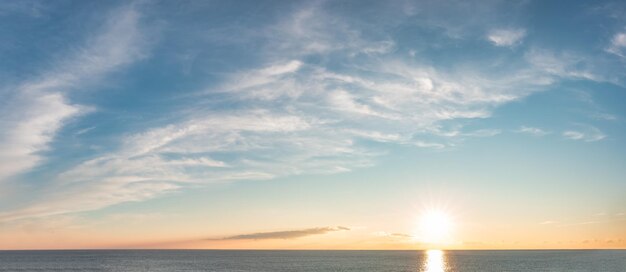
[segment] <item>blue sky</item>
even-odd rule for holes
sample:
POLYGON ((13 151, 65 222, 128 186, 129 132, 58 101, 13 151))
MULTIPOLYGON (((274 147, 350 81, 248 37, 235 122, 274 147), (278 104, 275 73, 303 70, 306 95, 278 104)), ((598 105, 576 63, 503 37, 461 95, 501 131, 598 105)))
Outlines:
POLYGON ((622 241, 626 207, 625 165, 626 67, 626 5, 619 1, 390 1, 133 1, 6 1, 0 4, 0 81, 0 224, 5 224, 5 236, 20 230, 23 221, 50 222, 71 218, 69 225, 79 226, 121 214, 158 214, 164 219, 173 214, 184 216, 187 222, 213 219, 225 227, 206 225, 205 236, 243 235, 228 228, 249 232, 342 225, 373 232, 410 232, 410 224, 399 219, 415 212, 424 201, 445 202, 477 225, 499 226, 495 222, 568 226, 586 222, 603 227, 577 240, 622 241), (390 210, 395 225, 381 225, 376 216, 390 210), (270 223, 278 213, 284 221, 270 223))

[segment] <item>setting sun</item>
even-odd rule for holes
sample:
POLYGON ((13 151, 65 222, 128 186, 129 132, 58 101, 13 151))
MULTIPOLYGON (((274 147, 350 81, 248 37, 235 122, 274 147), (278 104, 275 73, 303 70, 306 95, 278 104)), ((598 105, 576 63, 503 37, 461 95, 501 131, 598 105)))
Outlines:
POLYGON ((0 271, 211 271, 266 272, 283 271, 490 272, 565 271, 626 272, 626 0, 475 0, 294 0, 288 1, 212 0, 0 0, 0 271))
POLYGON ((420 241, 425 243, 434 244, 448 244, 452 242, 452 237, 453 223, 449 215, 444 212, 437 210, 430 210, 421 215, 419 223, 419 227, 417 236, 420 241))

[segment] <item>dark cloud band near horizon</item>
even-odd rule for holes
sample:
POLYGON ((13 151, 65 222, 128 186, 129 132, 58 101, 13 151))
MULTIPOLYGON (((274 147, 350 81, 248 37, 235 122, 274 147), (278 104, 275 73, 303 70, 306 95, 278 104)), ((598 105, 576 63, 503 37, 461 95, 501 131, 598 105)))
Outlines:
POLYGON ((347 231, 351 229, 346 227, 340 226, 336 227, 322 227, 305 229, 297 230, 281 231, 271 232, 262 232, 246 234, 235 235, 222 238, 218 238, 206 239, 209 240, 252 240, 275 239, 295 239, 307 236, 316 235, 320 235, 325 234, 330 232, 343 231, 347 231))

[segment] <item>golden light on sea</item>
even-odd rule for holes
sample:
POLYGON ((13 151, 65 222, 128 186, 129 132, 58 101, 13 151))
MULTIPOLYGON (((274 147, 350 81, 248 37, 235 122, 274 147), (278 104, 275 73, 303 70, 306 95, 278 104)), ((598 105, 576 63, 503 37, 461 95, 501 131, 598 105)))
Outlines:
POLYGON ((445 272, 446 270, 447 265, 446 264, 444 252, 441 250, 427 250, 426 252, 426 256, 425 261, 423 267, 423 271, 426 272, 445 272))

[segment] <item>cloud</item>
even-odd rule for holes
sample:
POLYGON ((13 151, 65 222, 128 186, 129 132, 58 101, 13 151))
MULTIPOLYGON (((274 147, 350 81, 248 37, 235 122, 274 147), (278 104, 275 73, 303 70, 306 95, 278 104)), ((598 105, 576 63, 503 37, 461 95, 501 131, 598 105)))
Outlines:
POLYGON ((396 119, 399 118, 392 115, 379 112, 372 109, 372 107, 366 104, 358 102, 350 93, 344 90, 336 90, 329 95, 328 99, 331 105, 335 108, 339 110, 357 114, 367 115, 389 119, 396 119))
POLYGON ((165 182, 147 181, 140 177, 126 176, 128 177, 114 177, 99 181, 102 183, 84 183, 79 186, 59 186, 52 188, 56 191, 47 192, 45 199, 39 199, 39 201, 26 207, 16 209, 9 212, 0 213, 0 222, 3 222, 27 218, 40 217, 65 214, 73 212, 79 212, 99 209, 119 203, 126 202, 140 201, 154 197, 168 191, 173 191, 179 188, 177 185, 165 182))
POLYGON ((325 54, 333 52, 345 52, 349 57, 361 54, 370 55, 386 54, 392 50, 396 44, 385 36, 373 41, 363 38, 360 32, 352 27, 347 21, 338 16, 334 16, 325 10, 322 2, 313 1, 289 15, 282 20, 264 29, 263 33, 271 39, 267 46, 268 50, 267 55, 282 58, 286 56, 293 57, 315 54, 325 54))
POLYGON ((459 40, 474 36, 483 35, 486 28, 490 28, 499 25, 515 23, 515 17, 519 17, 518 14, 527 8, 528 2, 520 1, 516 2, 504 1, 472 2, 464 1, 403 1, 404 5, 397 5, 405 13, 409 16, 411 21, 415 21, 426 28, 437 30, 450 38, 459 40))
POLYGON ((217 161, 209 158, 203 157, 202 157, 195 159, 191 158, 187 158, 178 160, 172 160, 168 162, 173 165, 192 166, 196 166, 217 167, 227 167, 227 164, 221 161, 217 161))
POLYGON ((97 127, 94 126, 90 126, 92 127, 87 127, 79 130, 74 133, 74 135, 82 135, 87 133, 91 131, 97 127))
POLYGON ((423 148, 430 148, 441 149, 446 147, 446 145, 439 143, 430 142, 420 141, 416 141, 414 144, 415 146, 423 148))
POLYGON ((578 130, 567 130, 562 133, 562 136, 568 139, 573 140, 579 140, 589 142, 593 142, 602 140, 607 137, 603 132, 596 128, 592 126, 584 125, 580 125, 578 130))
POLYGON ((382 132, 376 131, 367 131, 361 130, 349 129, 348 132, 354 134, 355 136, 363 138, 381 142, 398 142, 403 140, 401 135, 397 134, 387 134, 382 132))
POLYGON ((297 60, 292 60, 284 63, 277 63, 261 69, 250 71, 237 75, 230 80, 229 83, 221 87, 221 89, 235 91, 244 90, 253 87, 263 86, 276 81, 283 76, 297 72, 302 67, 303 63, 297 60))
POLYGON ((86 161, 59 174, 52 183, 47 186, 48 193, 34 204, 5 213, 0 213, 0 221, 96 209, 124 202, 141 201, 174 191, 184 186, 240 180, 260 180, 303 173, 331 173, 348 171, 354 167, 367 166, 372 155, 353 147, 352 141, 339 137, 332 131, 311 130, 317 121, 290 115, 277 114, 264 111, 249 111, 236 114, 203 114, 198 118, 141 132, 127 137, 120 149, 86 161), (215 153, 228 154, 229 160, 216 160, 208 156, 215 153))
POLYGON ((582 222, 569 223, 565 224, 559 225, 559 227, 569 227, 574 226, 587 225, 603 223, 600 221, 584 221, 582 222))
POLYGON ((544 130, 539 128, 526 126, 522 126, 514 132, 528 134, 534 136, 544 136, 550 134, 550 132, 544 130))
POLYGON ((496 46, 505 47, 510 47, 515 46, 521 43, 523 38, 526 36, 526 30, 522 29, 494 29, 489 32, 486 38, 496 46))
POLYGON ((498 135, 501 133, 501 130, 497 129, 479 129, 481 130, 469 131, 471 132, 462 133, 462 135, 472 137, 490 137, 498 135))
POLYGON ((611 42, 609 46, 606 50, 608 52, 612 54, 614 54, 622 58, 626 58, 626 32, 619 32, 621 33, 616 33, 611 40, 611 42))
POLYGON ((590 113, 590 117, 598 120, 613 121, 620 119, 615 115, 609 113, 601 112, 592 112, 594 113, 590 113))
POLYGON ((42 152, 47 150, 58 131, 62 129, 66 123, 89 110, 87 107, 71 103, 68 99, 66 93, 77 88, 91 85, 101 77, 121 66, 127 64, 140 58, 143 54, 138 45, 142 42, 138 27, 139 15, 131 5, 118 10, 106 23, 102 32, 95 36, 82 48, 73 52, 66 58, 37 77, 27 81, 9 90, 0 91, 0 97, 3 101, 0 105, 0 147, 3 151, 0 155, 0 182, 8 178, 26 171, 41 163, 44 158, 42 152))
MULTIPOLYGON (((489 118, 496 108, 544 90, 562 78, 597 79, 601 77, 577 66, 582 59, 575 55, 535 49, 524 55, 523 60, 493 69, 470 63, 447 67, 392 54, 396 48, 395 42, 380 29, 364 29, 362 25, 324 9, 323 4, 315 3, 287 14, 268 26, 258 26, 254 34, 256 63, 218 78, 218 83, 200 89, 179 113, 174 111, 144 127, 119 135, 119 145, 59 172, 42 189, 41 197, 19 208, 0 214, 0 221, 91 210, 131 201, 143 201, 185 188, 239 180, 263 180, 300 174, 331 174, 371 166, 385 149, 372 147, 372 140, 381 145, 402 145, 407 147, 443 149, 470 137, 491 137, 502 132, 492 128, 469 130, 463 125, 473 119, 489 118)), ((45 81, 29 83, 29 88, 51 92, 61 87, 73 89, 131 62, 145 57, 138 10, 127 6, 111 18, 107 27, 72 58, 76 60, 62 63, 45 81)), ((60 93, 57 99, 47 98, 59 108, 58 127, 48 125, 39 140, 24 146, 22 150, 44 150, 65 122, 78 115, 82 108, 67 101, 67 97, 60 93)), ((31 164, 21 168, 20 172, 32 168, 37 162, 33 157, 25 157, 31 164)), ((414 51, 417 59, 426 57, 419 51, 414 51)), ((507 39, 501 37, 497 41, 506 45, 507 39)), ((19 161, 14 155, 6 161, 19 161)), ((21 146, 10 142, 7 146, 21 146)))
MULTIPOLYGON (((270 27, 266 34, 271 36, 271 51, 261 52, 269 60, 259 67, 240 71, 226 76, 223 83, 211 90, 203 92, 193 99, 211 101, 213 95, 221 95, 232 105, 246 105, 223 111, 206 109, 206 103, 192 110, 192 114, 173 116, 169 123, 128 134, 119 148, 81 163, 59 174, 45 189, 48 193, 34 204, 0 215, 4 219, 55 214, 89 210, 129 201, 141 201, 191 185, 247 179, 259 180, 305 173, 335 173, 372 165, 376 153, 359 144, 359 139, 367 138, 391 144, 399 144, 427 148, 445 148, 448 144, 419 138, 425 133, 436 130, 439 122, 463 119, 487 118, 494 107, 523 97, 533 92, 534 83, 523 74, 515 72, 508 76, 491 77, 483 74, 453 74, 428 66, 411 64, 390 56, 384 57, 394 43, 384 39, 367 39, 339 17, 332 16, 316 5, 299 11, 270 27), (333 54, 350 63, 356 55, 364 59, 358 69, 338 69, 314 63, 305 63, 303 56, 333 54)), ((95 76, 143 56, 139 46, 138 13, 130 7, 116 15, 105 31, 94 39, 93 45, 81 51, 73 65, 66 64, 67 69, 79 69, 59 73, 64 85, 75 85, 79 78, 95 76)), ((497 135, 499 130, 486 129, 472 132, 460 131, 450 138, 458 138, 497 135)))
POLYGON ((588 67, 593 67, 592 61, 582 55, 571 52, 566 52, 556 53, 550 50, 534 48, 525 53, 525 58, 533 67, 547 76, 551 76, 568 79, 581 79, 601 82, 612 81, 603 75, 596 73, 588 67))
POLYGON ((28 90, 21 90, 14 97, 7 100, 0 110, 0 130, 0 147, 3 151, 0 155, 0 182, 10 177, 32 168, 41 162, 43 158, 40 152, 45 151, 57 132, 68 120, 81 113, 81 107, 68 103, 66 98, 60 93, 33 92, 28 90))
POLYGON ((413 236, 408 234, 402 233, 391 233, 383 231, 378 231, 380 232, 374 232, 373 235, 380 237, 386 237, 396 239, 410 239, 415 237, 413 236))
POLYGON ((563 136, 569 139, 576 140, 581 140, 585 138, 585 134, 581 132, 575 131, 564 131, 563 134, 563 136))
POLYGON ((295 239, 313 235, 320 235, 330 233, 328 232, 347 231, 351 229, 345 227, 339 226, 337 227, 326 227, 314 228, 298 230, 282 231, 272 232, 264 232, 247 234, 243 234, 216 239, 208 239, 211 240, 255 240, 278 239, 295 239))
MULTIPOLYGON (((438 122, 466 118, 486 118, 493 107, 523 97, 524 93, 515 88, 515 93, 499 86, 514 82, 518 88, 527 82, 524 77, 499 79, 479 78, 457 78, 428 67, 415 67, 393 60, 389 62, 375 62, 363 68, 374 76, 367 78, 357 73, 346 74, 330 71, 326 68, 291 59, 284 61, 273 61, 266 66, 230 75, 218 91, 228 90, 232 103, 264 108, 269 100, 272 109, 257 109, 237 108, 222 112, 197 109, 194 113, 172 123, 132 134, 124 139, 121 148, 83 163, 59 175, 58 180, 77 191, 91 191, 95 185, 116 184, 107 188, 111 194, 139 182, 148 186, 152 183, 159 185, 147 193, 138 195, 126 194, 127 200, 120 196, 117 201, 138 201, 193 184, 221 182, 245 179, 266 179, 304 173, 335 173, 371 165, 376 154, 357 144, 357 139, 369 139, 387 143, 409 145, 425 148, 445 148, 447 144, 419 139, 420 134, 437 130, 438 122), (213 154, 225 155, 226 160, 211 158, 213 154), (269 89, 273 90, 272 96, 258 95, 269 89), (283 90, 274 86, 290 86, 283 90)), ((112 203, 110 199, 98 204, 86 197, 58 198, 53 206, 65 212, 75 211, 79 207, 101 207, 112 203)), ((474 131, 458 131, 445 137, 450 138, 495 136, 501 132, 496 129, 482 129, 474 131)), ((209 99, 213 92, 203 92, 209 99)))

